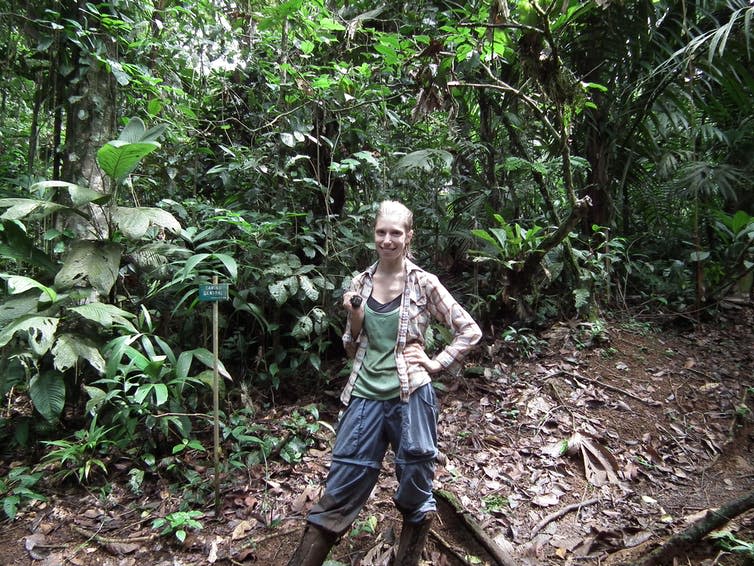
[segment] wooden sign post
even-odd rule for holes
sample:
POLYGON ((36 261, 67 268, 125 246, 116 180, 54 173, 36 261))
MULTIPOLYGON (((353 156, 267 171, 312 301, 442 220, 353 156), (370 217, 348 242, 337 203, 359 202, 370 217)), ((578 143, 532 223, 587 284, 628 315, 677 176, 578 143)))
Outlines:
POLYGON ((220 512, 220 457, 219 422, 219 324, 218 301, 228 299, 228 284, 218 284, 218 278, 214 275, 212 284, 203 284, 199 286, 199 301, 213 303, 213 384, 213 407, 214 429, 214 464, 215 512, 217 517, 220 512))

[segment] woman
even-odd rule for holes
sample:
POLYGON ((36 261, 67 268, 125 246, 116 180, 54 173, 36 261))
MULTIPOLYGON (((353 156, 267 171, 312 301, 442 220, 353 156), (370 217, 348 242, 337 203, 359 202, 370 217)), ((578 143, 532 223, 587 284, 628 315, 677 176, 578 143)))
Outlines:
POLYGON ((346 408, 340 420, 324 495, 310 511, 304 536, 288 566, 321 566, 338 537, 346 532, 366 502, 377 481, 388 443, 394 449, 396 473, 399 485, 393 500, 403 516, 403 525, 395 565, 417 565, 436 507, 432 489, 437 451, 437 405, 430 376, 444 370, 460 370, 460 361, 481 338, 480 328, 435 276, 421 269, 410 260, 410 244, 413 237, 413 213, 401 203, 386 200, 379 206, 374 229, 374 239, 378 261, 355 278, 342 300, 349 317, 343 339, 346 352, 354 358, 352 372, 341 396, 346 408), (424 335, 431 317, 446 324, 454 333, 453 341, 433 359, 424 351, 424 335))

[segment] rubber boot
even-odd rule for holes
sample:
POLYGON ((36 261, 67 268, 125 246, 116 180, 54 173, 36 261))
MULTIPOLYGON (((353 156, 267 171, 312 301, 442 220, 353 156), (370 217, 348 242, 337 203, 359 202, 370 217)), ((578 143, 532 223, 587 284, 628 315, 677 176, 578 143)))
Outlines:
POLYGON ((435 513, 427 513, 424 520, 420 523, 407 523, 404 521, 401 533, 398 552, 394 562, 394 566, 418 566, 422 551, 424 547, 435 513))
POLYGON ((297 549, 293 556, 288 563, 288 566, 321 566, 327 557, 336 540, 336 535, 319 528, 311 524, 307 524, 301 540, 297 549))

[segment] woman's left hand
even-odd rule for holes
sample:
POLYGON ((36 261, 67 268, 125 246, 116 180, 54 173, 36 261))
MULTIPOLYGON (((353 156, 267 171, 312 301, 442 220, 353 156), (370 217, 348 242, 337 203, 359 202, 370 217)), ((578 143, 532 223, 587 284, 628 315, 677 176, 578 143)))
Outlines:
POLYGON ((442 366, 438 361, 431 358, 427 355, 420 343, 413 343, 406 346, 404 353, 404 357, 409 364, 416 364, 421 365, 431 374, 437 373, 442 370, 442 366))

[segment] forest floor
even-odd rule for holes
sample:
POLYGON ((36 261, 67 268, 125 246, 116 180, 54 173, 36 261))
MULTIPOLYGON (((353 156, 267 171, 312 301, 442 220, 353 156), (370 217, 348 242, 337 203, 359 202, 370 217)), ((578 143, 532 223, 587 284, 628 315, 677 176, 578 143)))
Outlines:
MULTIPOLYGON (((513 556, 517 564, 627 565, 705 513, 754 490, 754 309, 750 303, 730 304, 718 321, 665 328, 631 319, 607 321, 603 324, 557 324, 538 336, 522 334, 515 340, 487 342, 463 379, 441 381, 440 447, 444 455, 435 475, 439 509, 423 558, 426 565, 498 564, 493 554, 513 556)), ((24 507, 14 521, 0 524, 0 565, 103 565, 286 564, 298 541, 307 509, 316 501, 326 471, 332 434, 324 427, 317 434, 317 444, 294 466, 275 459, 223 480, 222 513, 215 517, 211 494, 197 519, 204 528, 190 532, 184 543, 156 534, 151 520, 178 509, 183 494, 163 481, 145 482, 138 497, 129 489, 127 471, 115 465, 107 489, 58 488, 46 502, 24 507)), ((386 565, 401 525, 391 500, 396 484, 388 457, 380 483, 356 524, 331 552, 331 564, 386 565)), ((679 556, 676 564, 710 565, 750 565, 753 558, 725 551, 708 536, 679 556)), ((747 511, 724 526, 732 538, 754 545, 754 511, 747 511)), ((304 400, 321 404, 320 419, 335 425, 339 409, 333 391, 304 400)), ((278 404, 258 418, 269 423, 297 407, 278 404)), ((197 468, 205 482, 211 483, 211 469, 197 468)))

